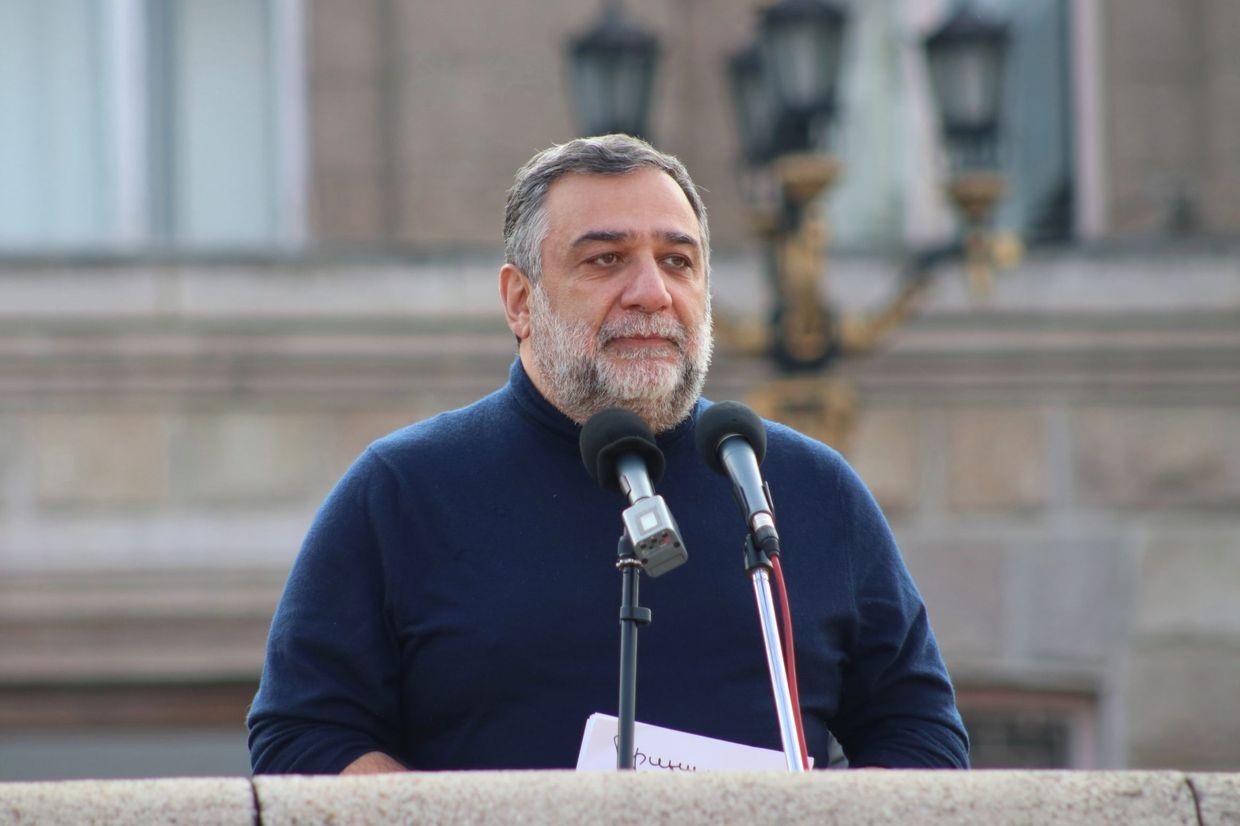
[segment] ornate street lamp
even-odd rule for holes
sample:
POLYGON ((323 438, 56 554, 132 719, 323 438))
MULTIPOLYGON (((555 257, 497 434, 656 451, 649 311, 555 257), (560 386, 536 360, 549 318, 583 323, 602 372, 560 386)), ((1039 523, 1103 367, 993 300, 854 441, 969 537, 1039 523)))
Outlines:
MULTIPOLYGON (((819 202, 838 174, 839 161, 828 153, 830 125, 836 114, 836 88, 848 17, 825 0, 780 0, 760 12, 757 44, 734 55, 727 64, 743 151, 753 176, 772 184, 753 191, 778 191, 776 208, 755 214, 755 227, 767 245, 775 301, 763 344, 780 368, 783 377, 751 399, 761 412, 810 430, 828 441, 839 441, 851 426, 853 392, 847 383, 823 373, 840 357, 870 351, 912 313, 939 263, 963 256, 974 292, 983 293, 996 259, 994 239, 986 224, 1004 188, 997 172, 1003 65, 1007 39, 1005 29, 962 6, 924 45, 954 171, 949 191, 968 224, 963 240, 909 255, 897 292, 873 314, 846 313, 826 297, 824 289, 829 233, 819 202)), ((743 342, 754 340, 721 318, 721 337, 743 342)))
MULTIPOLYGON (((727 72, 751 193, 755 200, 754 227, 765 242, 774 297, 772 315, 759 333, 716 316, 720 337, 744 350, 764 350, 779 366, 782 378, 750 399, 761 413, 793 424, 830 442, 838 442, 851 426, 853 390, 825 372, 837 358, 869 351, 912 314, 937 265, 963 255, 974 291, 982 294, 1000 254, 987 222, 1004 189, 996 168, 1000 153, 1002 74, 1008 37, 1003 26, 979 16, 966 2, 923 44, 954 173, 948 189, 966 221, 965 239, 909 255, 896 293, 872 314, 846 313, 826 298, 824 289, 829 232, 819 201, 838 175, 839 161, 829 153, 831 125, 837 113, 837 87, 849 16, 829 0, 778 0, 759 12, 756 41, 728 59, 727 72)), ((624 19, 619 2, 606 2, 598 25, 569 44, 575 110, 585 134, 611 131, 644 134, 658 47, 653 36, 624 19)))
POLYGON ((626 19, 619 0, 604 3, 603 13, 594 27, 572 39, 568 46, 570 77, 574 106, 580 134, 593 135, 618 132, 646 138, 654 75, 659 49, 655 36, 626 19))

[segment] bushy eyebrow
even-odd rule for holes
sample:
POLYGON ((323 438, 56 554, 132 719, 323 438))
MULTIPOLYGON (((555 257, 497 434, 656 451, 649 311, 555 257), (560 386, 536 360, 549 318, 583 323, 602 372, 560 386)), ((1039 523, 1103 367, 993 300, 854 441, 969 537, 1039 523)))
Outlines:
MULTIPOLYGON (((616 230, 592 230, 584 233, 574 240, 570 246, 576 248, 582 245, 593 242, 627 242, 633 240, 634 234, 628 231, 616 230)), ((657 233, 661 240, 672 244, 690 246, 696 249, 700 246, 699 242, 691 236, 681 232, 668 230, 657 233)))
POLYGON ((621 242, 630 240, 633 234, 622 231, 592 230, 584 233, 577 238, 572 242, 571 247, 575 248, 591 242, 621 242))
POLYGON ((667 231, 661 234, 663 238, 666 242, 678 245, 685 245, 697 248, 700 246, 698 241, 691 236, 683 233, 671 231, 667 231))

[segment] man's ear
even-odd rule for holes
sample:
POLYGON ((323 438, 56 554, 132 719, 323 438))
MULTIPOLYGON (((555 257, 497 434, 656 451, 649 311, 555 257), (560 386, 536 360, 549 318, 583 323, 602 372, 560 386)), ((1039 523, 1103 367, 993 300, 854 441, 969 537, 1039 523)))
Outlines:
POLYGON ((499 275, 499 289, 510 329, 519 341, 523 341, 530 335, 530 302, 532 295, 532 285, 526 275, 519 268, 507 262, 501 269, 499 275))

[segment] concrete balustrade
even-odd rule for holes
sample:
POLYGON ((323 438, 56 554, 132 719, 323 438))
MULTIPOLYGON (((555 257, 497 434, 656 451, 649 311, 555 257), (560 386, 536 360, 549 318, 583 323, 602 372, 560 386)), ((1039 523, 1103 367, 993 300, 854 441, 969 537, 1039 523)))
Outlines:
POLYGON ((0 826, 103 823, 256 824, 271 826, 290 824, 482 823, 701 824, 821 824, 825 823, 1008 824, 1058 823, 1213 826, 1240 824, 1240 773, 1004 771, 947 772, 901 771, 820 772, 801 776, 772 773, 667 774, 541 772, 445 773, 341 778, 300 776, 245 778, 0 783, 0 826))
POLYGON ((183 779, 39 782, 0 783, 0 826, 83 826, 87 824, 177 824, 181 826, 226 826, 230 824, 253 824, 257 822, 253 786, 246 778, 187 778, 183 779))

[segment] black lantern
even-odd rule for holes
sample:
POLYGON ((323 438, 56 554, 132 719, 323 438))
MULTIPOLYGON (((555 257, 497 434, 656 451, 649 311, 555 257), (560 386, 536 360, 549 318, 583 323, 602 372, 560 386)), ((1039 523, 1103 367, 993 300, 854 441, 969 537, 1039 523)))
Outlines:
POLYGON ((752 44, 731 55, 727 65, 734 111, 741 140, 743 154, 749 163, 757 165, 771 159, 777 113, 775 103, 769 91, 760 50, 756 44, 752 44))
POLYGON ((619 132, 641 137, 646 135, 655 65, 658 57, 658 45, 655 36, 625 19, 619 2, 607 2, 596 26, 571 41, 569 47, 571 82, 579 128, 584 136, 619 132))
POLYGON ((943 25, 925 40, 925 49, 932 87, 941 115, 944 135, 953 164, 957 169, 992 168, 998 166, 1003 77, 1008 38, 1007 27, 1002 23, 985 18, 969 4, 963 4, 943 25))
POLYGON ((829 123, 836 109, 836 89, 847 16, 843 11, 825 0, 781 0, 761 12, 759 46, 769 86, 778 110, 774 150, 778 153, 814 149, 822 131, 829 123))

